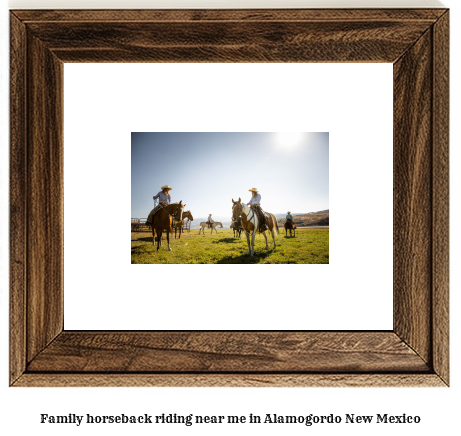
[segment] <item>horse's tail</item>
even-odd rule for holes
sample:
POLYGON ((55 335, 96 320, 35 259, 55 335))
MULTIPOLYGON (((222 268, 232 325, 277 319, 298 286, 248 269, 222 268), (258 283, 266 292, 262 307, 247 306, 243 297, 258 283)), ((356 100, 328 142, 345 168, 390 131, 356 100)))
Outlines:
POLYGON ((279 230, 277 220, 275 216, 273 215, 275 214, 270 213, 270 215, 273 221, 274 225, 274 230, 276 235, 279 235, 279 230))

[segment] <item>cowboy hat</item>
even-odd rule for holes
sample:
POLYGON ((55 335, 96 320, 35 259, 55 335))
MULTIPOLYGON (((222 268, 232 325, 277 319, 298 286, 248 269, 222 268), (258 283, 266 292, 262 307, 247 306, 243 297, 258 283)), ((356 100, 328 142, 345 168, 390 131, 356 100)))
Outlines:
POLYGON ((162 190, 169 189, 167 190, 172 190, 171 186, 170 188, 169 185, 164 185, 166 186, 162 186, 161 188, 162 190))
POLYGON ((249 191, 253 192, 257 192, 259 191, 255 188, 250 189, 249 191))
POLYGON ((209 215, 212 216, 211 212, 209 215))
POLYGON ((289 212, 288 210, 287 214, 291 214, 290 210, 289 212))

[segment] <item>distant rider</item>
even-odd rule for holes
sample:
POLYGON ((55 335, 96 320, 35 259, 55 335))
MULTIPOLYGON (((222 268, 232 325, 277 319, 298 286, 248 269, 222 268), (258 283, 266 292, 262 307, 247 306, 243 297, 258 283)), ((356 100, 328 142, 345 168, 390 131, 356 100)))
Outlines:
POLYGON ((293 216, 292 216, 290 211, 288 211, 287 214, 286 218, 287 222, 291 222, 293 225, 294 227, 295 225, 295 224, 293 220, 293 216))
POLYGON ((206 222, 208 226, 208 228, 211 228, 213 222, 214 222, 212 218, 212 214, 210 213, 208 217, 207 222, 206 222))

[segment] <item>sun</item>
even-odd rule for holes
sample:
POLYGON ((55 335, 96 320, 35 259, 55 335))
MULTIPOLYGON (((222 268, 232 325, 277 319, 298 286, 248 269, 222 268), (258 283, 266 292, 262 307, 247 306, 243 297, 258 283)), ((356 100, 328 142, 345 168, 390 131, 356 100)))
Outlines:
POLYGON ((279 132, 275 134, 276 143, 280 146, 290 148, 298 146, 303 140, 304 138, 304 133, 302 132, 279 132))

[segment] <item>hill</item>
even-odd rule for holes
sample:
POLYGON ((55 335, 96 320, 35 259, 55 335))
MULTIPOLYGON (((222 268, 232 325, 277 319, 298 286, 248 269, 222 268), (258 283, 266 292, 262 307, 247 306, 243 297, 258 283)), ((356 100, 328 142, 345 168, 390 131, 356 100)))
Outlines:
MULTIPOLYGON (((329 210, 330 209, 316 212, 312 212, 305 214, 293 214, 293 219, 295 223, 298 227, 311 226, 329 226, 329 210)), ((283 227, 284 223, 286 222, 286 218, 281 218, 277 220, 279 227, 283 227)))

